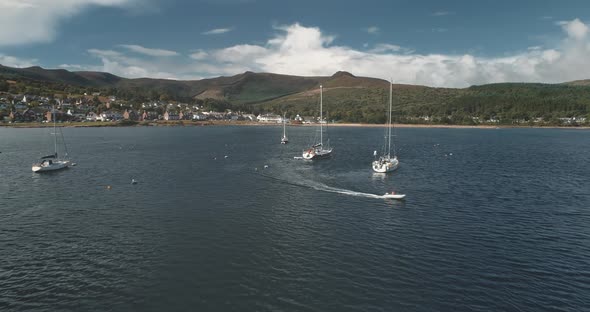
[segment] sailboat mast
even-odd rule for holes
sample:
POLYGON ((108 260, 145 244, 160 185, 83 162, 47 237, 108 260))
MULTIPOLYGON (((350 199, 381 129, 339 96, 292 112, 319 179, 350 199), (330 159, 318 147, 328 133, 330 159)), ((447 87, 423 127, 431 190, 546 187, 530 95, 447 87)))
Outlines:
POLYGON ((389 126, 388 133, 388 158, 390 158, 391 150, 391 135, 392 115, 392 79, 390 83, 389 102, 389 107, 388 126, 389 126))
POLYGON ((284 112, 283 119, 283 138, 286 137, 286 122, 285 115, 286 115, 284 112))
POLYGON ((323 87, 324 86, 320 85, 320 143, 323 147, 323 124, 322 126, 323 116, 322 112, 323 108, 323 87))
POLYGON ((52 115, 54 126, 53 132, 54 138, 54 145, 55 155, 57 159, 57 138, 56 125, 56 121, 55 106, 54 106, 52 111, 52 115))

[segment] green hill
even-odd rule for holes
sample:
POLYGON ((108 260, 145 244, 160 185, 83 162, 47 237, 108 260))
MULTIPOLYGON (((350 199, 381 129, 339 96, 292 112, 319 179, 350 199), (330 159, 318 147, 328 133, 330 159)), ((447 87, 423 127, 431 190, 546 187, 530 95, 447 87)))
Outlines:
MULTIPOLYGON (((319 86, 323 84, 325 110, 330 119, 348 122, 384 123, 386 104, 388 100, 389 84, 386 80, 367 77, 358 77, 346 72, 339 72, 327 77, 305 77, 267 73, 247 72, 232 76, 189 81, 144 78, 128 79, 101 72, 72 72, 60 69, 50 70, 38 67, 22 68, 13 68, 0 65, 0 87, 16 93, 57 94, 78 94, 86 92, 99 92, 137 103, 160 99, 175 100, 187 102, 214 103, 213 108, 229 108, 257 113, 268 112, 307 115, 316 115, 319 98, 319 86)), ((527 122, 539 118, 555 123, 559 117, 590 117, 590 79, 557 84, 519 83, 490 84, 460 89, 454 88, 435 88, 423 86, 397 84, 393 86, 394 115, 399 122, 421 122, 421 117, 428 116, 440 123, 469 124, 482 120, 499 119, 505 122, 527 122)))

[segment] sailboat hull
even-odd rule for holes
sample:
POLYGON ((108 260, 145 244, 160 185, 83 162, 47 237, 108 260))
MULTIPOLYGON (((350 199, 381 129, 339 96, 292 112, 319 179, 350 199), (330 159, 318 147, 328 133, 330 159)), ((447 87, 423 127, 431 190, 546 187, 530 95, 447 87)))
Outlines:
POLYGON ((32 167, 32 171, 38 173, 48 172, 53 171, 61 170, 67 168, 69 165, 69 161, 55 161, 50 164, 46 163, 38 163, 33 165, 32 167))
POLYGON ((378 173, 386 173, 391 172, 395 170, 399 167, 399 161, 395 158, 390 159, 384 158, 386 159, 382 159, 374 161, 373 160, 372 167, 373 171, 377 172, 378 173))
POLYGON ((303 159, 310 160, 321 159, 330 158, 332 154, 332 149, 325 150, 323 149, 310 149, 305 151, 304 151, 302 155, 303 159))
MULTIPOLYGON (((393 124, 392 121, 392 87, 393 83, 390 83, 389 94, 389 110, 388 117, 386 125, 387 125, 386 139, 385 143, 384 150, 386 149, 388 153, 384 153, 379 159, 372 162, 372 168, 374 172, 381 173, 386 173, 391 172, 397 169, 399 165, 399 162, 395 153, 395 144, 394 149, 393 157, 391 157, 392 133, 391 134, 393 124)), ((374 155, 376 156, 377 152, 375 151, 374 155)))

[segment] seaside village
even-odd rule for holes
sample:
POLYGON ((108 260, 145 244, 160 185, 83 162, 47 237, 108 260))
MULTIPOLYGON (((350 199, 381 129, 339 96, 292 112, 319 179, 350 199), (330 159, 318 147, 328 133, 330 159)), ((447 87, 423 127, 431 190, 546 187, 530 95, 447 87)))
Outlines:
MULTIPOLYGON (((127 101, 119 100, 114 96, 104 96, 99 93, 85 94, 80 96, 60 98, 55 99, 37 95, 0 93, 0 123, 47 122, 52 122, 55 115, 56 122, 116 122, 133 121, 137 122, 160 121, 239 121, 269 123, 283 123, 283 117, 277 114, 265 113, 257 115, 227 110, 221 112, 207 110, 201 105, 167 101, 150 101, 135 105, 130 105, 127 101)), ((573 117, 558 118, 557 122, 563 126, 570 126, 587 125, 590 121, 585 117, 573 117)), ((299 124, 318 123, 319 117, 315 116, 303 116, 297 115, 284 121, 293 124, 299 124)), ((417 124, 436 123, 436 119, 431 116, 422 116, 418 117, 406 117, 404 122, 417 124)), ((511 120, 510 124, 519 125, 543 124, 547 122, 541 117, 530 120, 521 119, 511 120)), ((472 117, 473 124, 481 124, 496 125, 501 123, 500 118, 494 117, 484 120, 479 117, 472 117)))
MULTIPOLYGON (((0 123, 47 122, 52 122, 54 115, 56 122, 114 122, 127 120, 134 121, 178 121, 183 120, 206 121, 210 120, 243 121, 271 123, 283 123, 283 117, 275 114, 249 114, 228 110, 221 112, 205 111, 202 105, 161 101, 154 101, 142 103, 135 109, 123 101, 118 101, 115 96, 103 96, 98 93, 77 97, 61 99, 52 99, 40 96, 24 94, 0 94, 0 123)), ((317 123, 317 118, 309 116, 302 117, 298 115, 291 119, 287 119, 286 122, 293 123, 317 123)))

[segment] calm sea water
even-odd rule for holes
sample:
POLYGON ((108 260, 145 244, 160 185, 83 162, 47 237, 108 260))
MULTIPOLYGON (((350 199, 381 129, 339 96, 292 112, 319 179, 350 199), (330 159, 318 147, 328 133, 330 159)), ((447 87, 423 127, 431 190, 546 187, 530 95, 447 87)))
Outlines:
POLYGON ((290 145, 279 145, 282 128, 278 127, 66 128, 64 132, 69 151, 77 166, 54 174, 32 174, 30 167, 35 158, 52 152, 50 129, 0 129, 0 311, 253 311, 590 311, 590 131, 541 129, 398 129, 396 139, 401 168, 389 176, 371 173, 372 152, 382 144, 383 128, 329 128, 329 135, 334 151, 334 159, 310 162, 294 159, 310 141, 314 128, 289 127, 290 145), (370 197, 391 190, 407 194, 407 201, 393 201, 370 197))

